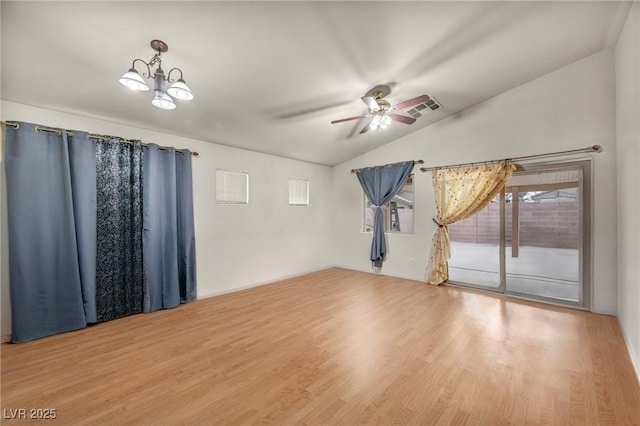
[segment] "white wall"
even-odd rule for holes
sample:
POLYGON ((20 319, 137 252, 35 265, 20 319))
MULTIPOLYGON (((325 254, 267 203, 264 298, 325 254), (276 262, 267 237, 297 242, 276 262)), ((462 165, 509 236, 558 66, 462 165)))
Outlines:
MULTIPOLYGON (((604 152, 593 156, 593 281, 592 310, 601 313, 616 314, 616 305, 615 140, 615 98, 613 50, 605 50, 532 81, 338 166, 333 169, 333 189, 335 210, 334 231, 334 263, 338 266, 359 270, 372 271, 368 257, 371 235, 361 232, 361 188, 349 169, 407 160, 423 159, 430 166, 496 159, 585 147, 594 144, 603 145, 604 152)), ((388 256, 380 273, 423 281, 431 240, 436 226, 431 220, 435 210, 430 174, 416 171, 415 188, 416 235, 388 235, 388 256), (415 258, 415 265, 409 265, 409 258, 415 258)))
POLYGON ((640 379, 640 213, 640 110, 640 5, 636 1, 631 10, 617 44, 615 51, 616 89, 617 145, 617 188, 618 262, 617 266, 618 280, 618 319, 637 374, 640 379))
MULTIPOLYGON (((118 136, 198 151, 201 157, 192 159, 197 266, 198 294, 200 298, 248 287, 332 266, 330 225, 331 217, 331 169, 327 167, 157 132, 113 123, 97 119, 37 108, 11 102, 2 101, 2 119, 25 121, 50 126, 118 136), (250 205, 221 205, 215 203, 215 168, 249 172, 250 178, 250 205), (288 206, 288 181, 290 177, 310 180, 310 205, 306 207, 288 206)), ((2 335, 5 339, 10 330, 10 315, 8 311, 7 251, 2 249, 2 335)), ((6 227, 2 227, 2 244, 6 243, 6 227)))

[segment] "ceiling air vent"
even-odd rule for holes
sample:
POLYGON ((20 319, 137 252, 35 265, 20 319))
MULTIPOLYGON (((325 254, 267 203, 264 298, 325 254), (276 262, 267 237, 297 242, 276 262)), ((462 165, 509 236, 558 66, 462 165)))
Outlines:
POLYGON ((414 118, 418 118, 432 111, 435 111, 443 106, 434 98, 430 97, 428 101, 424 103, 419 104, 412 108, 406 111, 410 115, 414 118))

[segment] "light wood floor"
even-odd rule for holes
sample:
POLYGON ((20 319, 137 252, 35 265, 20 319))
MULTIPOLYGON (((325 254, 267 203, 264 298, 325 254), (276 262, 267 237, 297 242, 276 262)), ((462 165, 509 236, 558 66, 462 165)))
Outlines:
MULTIPOLYGON (((176 309, 131 317, 29 343, 1 345, 1 389, 3 416, 18 408, 56 408, 57 419, 41 423, 56 424, 296 424, 322 425, 341 424, 471 424, 494 425, 555 424, 620 425, 640 423, 640 389, 615 318, 448 287, 434 287, 422 283, 338 269, 332 269, 277 283, 192 303, 176 309)), ((3 424, 28 424, 4 419, 3 424)))

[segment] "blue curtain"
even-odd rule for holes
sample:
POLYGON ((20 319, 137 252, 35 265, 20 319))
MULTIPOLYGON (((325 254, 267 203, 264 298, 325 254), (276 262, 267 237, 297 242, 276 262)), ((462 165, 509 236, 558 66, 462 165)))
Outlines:
POLYGON ((384 232, 383 214, 380 207, 391 200, 401 189, 411 173, 414 163, 413 161, 403 162, 403 163, 360 169, 356 171, 357 177, 368 199, 375 207, 373 238, 371 248, 370 259, 375 267, 381 267, 386 249, 386 244, 384 232))
POLYGON ((178 225, 178 268, 180 288, 180 295, 181 301, 186 302, 197 299, 196 282, 196 260, 193 197, 192 172, 191 161, 193 159, 189 150, 183 150, 176 158, 177 213, 178 225))
POLYGON ((97 323, 96 302, 96 212, 96 146, 94 140, 89 138, 86 132, 74 131, 72 136, 68 136, 69 153, 76 235, 76 240, 80 271, 81 284, 84 310, 87 323, 97 323))
POLYGON ((196 275, 193 200, 190 151, 161 148, 154 144, 144 150, 140 141, 125 142, 115 137, 90 137, 86 132, 61 130, 48 131, 34 124, 19 122, 19 128, 7 127, 5 159, 8 210, 10 281, 12 312, 13 342, 22 342, 85 327, 87 323, 102 322, 141 312, 173 307, 196 298, 196 275))
POLYGON ((196 297, 195 284, 195 248, 191 170, 191 156, 188 150, 178 152, 172 148, 160 148, 155 144, 150 144, 144 152, 143 202, 144 218, 143 246, 144 254, 144 311, 148 312, 177 306, 182 301, 192 300, 196 297))
POLYGON ((109 140, 99 139, 96 143, 96 186, 97 190, 96 241, 96 284, 95 295, 98 323, 142 312, 143 284, 142 218, 142 147, 140 141, 134 141, 130 143, 120 143, 117 137, 109 140))
MULTIPOLYGON (((70 146, 67 134, 64 130, 57 132, 38 131, 35 124, 19 122, 19 130, 7 126, 5 156, 9 239, 10 293, 11 291, 13 342, 22 342, 62 332, 84 328, 86 323, 82 293, 80 260, 77 245, 77 238, 83 239, 91 233, 80 235, 76 231, 73 184, 77 182, 78 173, 71 173, 70 146)), ((75 165, 76 150, 72 148, 75 165)))

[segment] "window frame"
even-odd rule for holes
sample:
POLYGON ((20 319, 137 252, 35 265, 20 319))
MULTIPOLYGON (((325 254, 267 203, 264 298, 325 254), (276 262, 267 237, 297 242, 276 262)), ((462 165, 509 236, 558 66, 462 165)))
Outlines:
MULTIPOLYGON (((288 205, 296 207, 305 207, 309 206, 310 198, 310 187, 309 180, 296 178, 288 178, 288 205), (291 192, 292 188, 291 183, 297 184, 298 183, 304 183, 304 193, 306 196, 306 200, 301 203, 292 203, 292 194, 291 192)), ((295 192, 294 193, 294 199, 295 197, 295 192)), ((295 187, 294 190, 295 191, 295 187)))
MULTIPOLYGON (((249 195, 249 173, 244 171, 239 171, 217 168, 216 171, 215 198, 216 204, 237 205, 248 205, 250 200, 249 195), (240 199, 237 200, 225 199, 228 195, 229 190, 227 186, 223 184, 224 188, 222 194, 219 193, 220 187, 220 180, 221 174, 241 176, 244 176, 246 181, 245 198, 244 200, 240 199)), ((238 199, 243 192, 238 191, 238 199)))
MULTIPOLYGON (((383 213, 384 229, 384 234, 405 235, 415 235, 415 191, 414 174, 412 173, 403 186, 403 189, 408 184, 412 185, 413 205, 411 209, 413 213, 412 216, 412 231, 396 231, 392 230, 390 204, 393 200, 384 204, 381 208, 383 213)), ((361 209, 362 213, 362 218, 361 233, 369 233, 373 232, 373 224, 369 227, 366 220, 367 218, 366 210, 370 207, 366 204, 369 204, 369 200, 363 190, 361 188, 362 200, 362 205, 361 209)))

